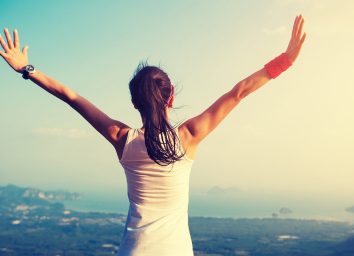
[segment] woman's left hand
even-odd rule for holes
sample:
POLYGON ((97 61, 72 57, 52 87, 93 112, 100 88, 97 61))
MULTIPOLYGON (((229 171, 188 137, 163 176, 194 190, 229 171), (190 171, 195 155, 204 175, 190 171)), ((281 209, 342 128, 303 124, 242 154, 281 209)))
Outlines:
POLYGON ((0 54, 11 67, 17 72, 21 73, 23 69, 27 64, 28 66, 28 59, 27 54, 28 46, 25 46, 22 50, 21 52, 20 47, 20 45, 18 33, 16 29, 15 29, 13 33, 14 35, 14 41, 12 41, 9 31, 5 28, 4 30, 7 41, 7 45, 0 33, 0 43, 4 51, 0 51, 0 54))
POLYGON ((301 49, 303 43, 306 37, 306 33, 302 34, 302 30, 304 22, 304 18, 300 15, 296 17, 294 23, 291 40, 290 41, 287 48, 286 52, 292 64, 295 61, 298 56, 301 49))

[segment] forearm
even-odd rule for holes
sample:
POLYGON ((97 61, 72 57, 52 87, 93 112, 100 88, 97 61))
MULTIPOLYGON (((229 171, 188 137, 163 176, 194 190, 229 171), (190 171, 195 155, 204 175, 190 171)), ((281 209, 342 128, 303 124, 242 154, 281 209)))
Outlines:
POLYGON ((241 81, 234 86, 232 90, 232 93, 238 101, 242 99, 262 86, 266 83, 271 79, 264 68, 262 68, 241 81))
POLYGON ((76 93, 72 90, 54 79, 48 76, 39 70, 36 70, 33 74, 29 74, 29 76, 28 76, 30 80, 44 89, 48 92, 67 103, 71 100, 76 96, 76 93))

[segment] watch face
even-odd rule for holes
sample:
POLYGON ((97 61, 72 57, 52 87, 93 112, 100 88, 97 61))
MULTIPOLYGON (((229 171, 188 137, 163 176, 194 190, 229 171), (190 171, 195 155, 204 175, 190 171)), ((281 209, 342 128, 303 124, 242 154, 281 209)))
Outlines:
POLYGON ((34 66, 30 65, 27 65, 26 67, 26 71, 30 73, 34 71, 35 70, 34 66))

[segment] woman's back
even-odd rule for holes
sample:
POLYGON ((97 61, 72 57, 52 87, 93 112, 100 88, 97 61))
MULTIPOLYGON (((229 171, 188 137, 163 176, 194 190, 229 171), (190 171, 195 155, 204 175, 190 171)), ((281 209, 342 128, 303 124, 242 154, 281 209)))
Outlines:
MULTIPOLYGON (((126 223, 118 255, 193 255, 193 250, 191 238, 189 231, 188 222, 189 184, 190 171, 194 161, 185 155, 181 160, 166 166, 159 165, 150 158, 147 152, 143 131, 139 129, 129 129, 120 161, 124 169, 127 182, 128 196, 130 204, 126 223)), ((183 148, 179 147, 179 152, 183 152, 183 148)), ((178 136, 178 128, 175 128, 176 133, 178 136)))

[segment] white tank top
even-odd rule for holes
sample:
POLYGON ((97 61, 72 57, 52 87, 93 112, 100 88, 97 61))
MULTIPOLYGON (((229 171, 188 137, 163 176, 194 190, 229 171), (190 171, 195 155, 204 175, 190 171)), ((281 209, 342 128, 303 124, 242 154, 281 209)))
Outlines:
MULTIPOLYGON (((190 256, 194 255, 191 237, 188 224, 189 184, 190 173, 194 160, 190 159, 185 155, 181 160, 174 163, 171 170, 172 164, 165 166, 161 166, 156 163, 149 157, 145 144, 144 133, 139 128, 129 130, 126 142, 120 162, 124 169, 127 182, 128 197, 130 204, 124 231, 117 256, 143 256, 147 255, 160 256, 190 256)), ((185 152, 181 146, 178 153, 185 152)), ((176 133, 178 137, 178 128, 175 128, 176 133)))

